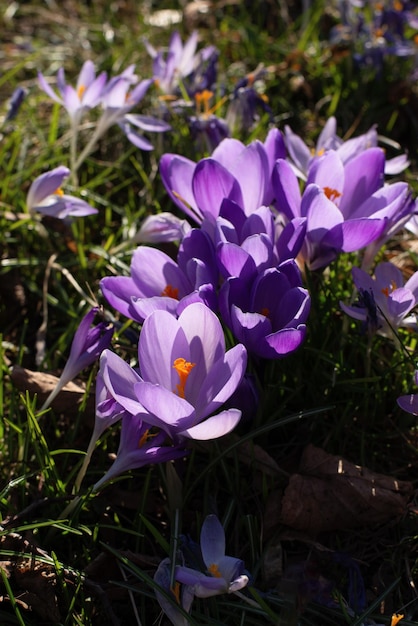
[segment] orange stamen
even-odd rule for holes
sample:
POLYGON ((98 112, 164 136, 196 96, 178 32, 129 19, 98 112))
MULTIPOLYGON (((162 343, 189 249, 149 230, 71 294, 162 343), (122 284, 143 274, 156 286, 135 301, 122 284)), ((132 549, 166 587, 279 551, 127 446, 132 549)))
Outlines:
POLYGON ((179 376, 180 382, 176 386, 178 396, 184 399, 185 397, 185 386, 189 375, 191 371, 196 364, 194 363, 188 362, 183 358, 178 358, 173 362, 173 367, 177 372, 179 376))
POLYGON ((217 565, 213 563, 208 568, 209 573, 213 576, 217 578, 222 578, 222 576, 217 565))
POLYGON ((177 300, 179 299, 178 294, 179 290, 178 288, 174 288, 172 285, 168 284, 164 289, 161 294, 161 296, 169 297, 174 299, 177 300))
POLYGON ((77 96, 81 99, 86 89, 85 85, 80 85, 77 90, 77 96))
POLYGON ((59 196, 63 196, 64 194, 63 190, 60 187, 58 188, 53 192, 54 194, 59 196))
POLYGON ((391 620, 391 626, 397 626, 397 625, 404 617, 404 615, 402 614, 393 614, 391 620))
POLYGON ((260 312, 263 316, 268 317, 269 317, 270 312, 268 308, 267 307, 263 307, 260 312))
POLYGON ((338 190, 328 187, 324 187, 323 190, 328 199, 329 199, 333 202, 342 195, 338 190))
POLYGON ((387 297, 389 296, 389 294, 393 292, 397 287, 396 283, 392 280, 389 287, 382 288, 381 292, 387 297))
POLYGON ((174 584, 174 587, 169 588, 175 597, 178 604, 180 605, 180 583, 176 581, 174 584))

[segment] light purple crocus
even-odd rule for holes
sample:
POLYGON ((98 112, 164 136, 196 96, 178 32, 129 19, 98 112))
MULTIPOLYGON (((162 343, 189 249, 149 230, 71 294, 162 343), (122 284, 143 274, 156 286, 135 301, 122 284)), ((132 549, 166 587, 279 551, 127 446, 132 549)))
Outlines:
POLYGON ((308 291, 302 287, 300 273, 294 260, 289 259, 274 268, 269 268, 258 274, 252 280, 236 277, 228 278, 222 286, 219 295, 219 305, 222 318, 229 327, 238 341, 242 342, 250 353, 262 358, 273 359, 283 357, 297 349, 304 339, 306 332, 306 322, 310 308, 310 299, 308 291))
POLYGON ((205 219, 213 221, 218 217, 223 200, 227 198, 242 207, 247 216, 263 205, 269 205, 273 199, 273 191, 271 183, 271 175, 276 159, 286 155, 282 134, 276 129, 271 129, 264 143, 257 140, 246 146, 236 139, 226 138, 219 144, 210 157, 196 163, 181 155, 171 154, 163 155, 160 162, 160 173, 167 191, 174 203, 196 222, 200 224, 205 219))
MULTIPOLYGON (((284 135, 286 147, 288 151, 291 162, 298 176, 303 179, 306 180, 312 162, 317 158, 322 156, 330 150, 336 151, 343 164, 345 164, 362 152, 372 147, 378 147, 378 136, 376 128, 374 126, 365 133, 344 141, 337 134, 336 130, 337 126, 337 119, 333 116, 328 119, 319 136, 314 149, 309 148, 309 147, 300 136, 293 132, 287 124, 284 128, 284 135)), ((385 161, 385 174, 398 174, 406 169, 410 163, 406 153, 385 161)))
POLYGON ((139 230, 133 239, 137 243, 152 243, 152 244, 176 241, 182 241, 184 237, 191 229, 190 225, 186 220, 181 219, 169 212, 164 212, 154 215, 150 215, 143 221, 139 230))
POLYGON ((273 184, 275 191, 277 209, 288 219, 299 217, 305 217, 307 221, 305 242, 301 252, 305 262, 312 270, 324 267, 334 260, 340 252, 352 252, 373 244, 369 257, 373 255, 377 245, 399 230, 409 218, 415 207, 407 183, 400 182, 384 186, 384 176, 385 154, 380 148, 371 148, 362 152, 345 164, 341 160, 337 152, 331 150, 312 163, 304 191, 301 193, 297 177, 289 163, 283 159, 277 159, 273 173, 273 184))
POLYGON ((60 219, 64 219, 68 217, 82 217, 97 213, 97 209, 93 208, 86 202, 74 196, 66 194, 62 191, 61 187, 64 181, 70 175, 70 170, 62 165, 50 171, 46 172, 35 179, 29 189, 26 200, 26 204, 29 212, 32 213, 37 212, 42 214, 60 219))
POLYGON ((110 395, 129 413, 135 415, 140 414, 149 425, 165 432, 176 444, 187 438, 202 440, 215 439, 231 431, 240 420, 241 412, 234 408, 222 410, 223 405, 237 389, 245 372, 247 358, 245 347, 239 344, 226 352, 223 329, 216 315, 202 303, 192 303, 183 310, 178 319, 166 311, 157 310, 145 319, 140 336, 138 350, 140 374, 136 373, 126 362, 110 351, 105 351, 101 358, 104 375, 110 395))
POLYGON ((377 325, 376 329, 380 334, 393 338, 397 328, 404 327, 418 329, 416 314, 410 312, 418 305, 418 271, 404 284, 404 279, 402 273, 396 266, 389 262, 383 262, 376 266, 373 278, 364 271, 356 267, 352 269, 353 281, 360 295, 359 302, 353 305, 347 305, 341 302, 340 305, 344 312, 353 318, 361 321, 366 325, 377 325), (367 306, 368 302, 373 302, 375 307, 374 312, 369 311, 371 306, 367 306), (369 294, 370 298, 365 301, 364 293, 369 294), (374 321, 370 318, 375 316, 374 321))
POLYGON ((185 566, 177 566, 175 570, 175 580, 187 586, 196 597, 205 598, 226 593, 234 593, 244 588, 250 582, 248 577, 244 572, 245 568, 243 560, 234 557, 225 555, 225 533, 222 525, 216 515, 210 515, 205 518, 201 531, 200 546, 203 561, 207 572, 201 572, 185 566))
POLYGON ((125 316, 141 323, 153 310, 160 309, 168 311, 174 315, 179 314, 191 301, 201 301, 214 310, 217 306, 216 291, 218 276, 213 245, 205 232, 194 228, 184 237, 179 249, 177 263, 169 256, 159 249, 145 246, 138 247, 133 254, 131 262, 131 273, 130 277, 118 276, 104 277, 99 284, 103 294, 111 305, 125 316))
POLYGON ((39 84, 42 90, 56 102, 64 106, 74 124, 78 124, 83 112, 98 105, 100 101, 107 78, 106 72, 102 72, 96 77, 94 65, 92 61, 88 60, 83 65, 76 83, 76 88, 66 83, 64 68, 58 69, 57 78, 58 95, 50 86, 41 72, 38 75, 39 84))
MULTIPOLYGON (((214 46, 208 46, 197 53, 198 36, 198 32, 194 30, 184 45, 178 31, 174 31, 171 36, 168 48, 165 57, 163 51, 158 51, 145 39, 145 44, 146 48, 153 60, 153 69, 154 79, 161 92, 166 95, 176 95, 181 84, 186 90, 189 84, 185 85, 185 79, 189 78, 197 73, 200 75, 199 69, 202 64, 213 63, 217 58, 218 52, 214 46)), ((206 84, 203 85, 196 81, 196 87, 201 89, 211 87, 206 84)))
POLYGON ((93 363, 110 344, 114 330, 113 325, 104 321, 100 321, 97 325, 93 326, 92 325, 96 316, 100 311, 99 307, 94 307, 84 316, 74 336, 69 357, 57 385, 48 397, 40 410, 45 410, 66 384, 72 380, 84 369, 93 363))
POLYGON ((154 589, 156 597, 161 608, 174 626, 188 626, 190 622, 180 609, 180 606, 186 613, 190 612, 194 596, 191 588, 186 585, 181 586, 179 582, 175 582, 174 589, 171 586, 171 572, 172 566, 170 558, 165 558, 159 565, 154 576, 154 580, 158 585, 160 590, 154 589), (163 591, 170 597, 170 601, 163 592, 163 591))
POLYGON ((165 132, 171 128, 169 124, 155 117, 131 113, 132 109, 142 100, 152 83, 153 79, 143 79, 131 89, 131 85, 137 80, 134 74, 134 66, 132 65, 119 75, 110 80, 102 94, 101 101, 103 111, 95 132, 96 140, 100 137, 114 124, 118 124, 131 143, 142 150, 148 151, 153 149, 153 145, 140 133, 136 129, 147 132, 165 132))

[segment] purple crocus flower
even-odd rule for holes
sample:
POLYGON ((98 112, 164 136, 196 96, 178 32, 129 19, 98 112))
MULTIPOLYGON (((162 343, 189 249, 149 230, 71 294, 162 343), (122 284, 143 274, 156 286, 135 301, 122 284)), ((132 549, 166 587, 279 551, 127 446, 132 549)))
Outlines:
POLYGON ((308 291, 301 287, 301 278, 295 260, 289 259, 274 268, 269 268, 256 275, 252 281, 237 277, 228 278, 222 286, 219 295, 219 305, 222 317, 237 339, 244 344, 251 353, 262 358, 274 359, 285 356, 299 347, 306 334, 306 322, 310 307, 310 299, 308 291))
POLYGON ((158 214, 149 216, 143 221, 139 230, 133 239, 137 243, 159 243, 177 241, 181 241, 184 237, 191 229, 190 225, 186 220, 181 219, 169 212, 163 212, 158 214))
POLYGON ((165 59, 163 51, 158 51, 145 39, 145 45, 148 52, 153 59, 153 69, 154 79, 161 92, 166 95, 177 95, 180 85, 186 88, 191 97, 196 90, 209 88, 214 81, 213 66, 217 59, 219 53, 214 46, 208 46, 197 53, 198 31, 193 31, 188 40, 183 45, 179 32, 174 30, 171 37, 165 59), (209 69, 212 79, 203 81, 204 68, 209 69))
MULTIPOLYGON (((418 393, 412 393, 410 394, 404 395, 398 398, 397 401, 398 406, 403 410, 414 415, 418 415, 418 393)), ((414 382, 415 386, 418 386, 418 370, 416 370, 414 374, 414 382)))
POLYGON ((135 129, 147 132, 164 132, 170 129, 170 125, 162 120, 149 116, 131 113, 132 109, 142 100, 152 83, 153 79, 143 79, 131 89, 131 85, 136 82, 133 64, 123 72, 109 81, 102 94, 101 103, 104 110, 100 118, 94 134, 95 142, 114 124, 118 124, 131 143, 142 150, 153 150, 153 145, 139 133, 135 129))
POLYGON ((234 593, 244 588, 249 583, 249 579, 245 572, 244 562, 240 559, 225 555, 225 535, 223 527, 216 515, 209 515, 205 519, 201 529, 200 542, 201 554, 206 569, 206 573, 201 572, 185 566, 177 566, 175 570, 175 577, 177 581, 187 586, 196 597, 205 598, 226 593, 234 593))
POLYGON ((134 415, 140 414, 149 425, 164 431, 176 443, 187 438, 204 440, 217 438, 231 431, 240 420, 241 412, 233 408, 217 412, 236 390, 245 372, 247 358, 245 347, 239 344, 225 353, 225 340, 222 326, 214 313, 201 303, 192 303, 184 309, 178 320, 167 311, 157 310, 145 319, 140 336, 138 350, 140 374, 136 373, 128 364, 110 351, 105 351, 102 357, 102 366, 108 389, 113 397, 125 410, 134 415))
POLYGON ((141 323, 153 310, 162 309, 178 315, 186 305, 192 301, 201 301, 211 308, 216 309, 216 287, 218 276, 212 243, 206 234, 198 229, 193 229, 184 237, 179 250, 177 263, 166 254, 158 249, 145 246, 139 246, 132 256, 130 277, 107 277, 101 280, 100 285, 103 294, 111 305, 124 315, 141 323))
MULTIPOLYGON (((372 147, 377 147, 378 143, 378 134, 375 126, 371 128, 365 133, 353 138, 344 141, 336 134, 337 122, 336 118, 333 116, 328 119, 319 136, 314 150, 310 149, 301 137, 292 131, 287 124, 284 129, 285 133, 284 138, 287 150, 298 177, 306 180, 311 165, 314 160, 323 155, 330 150, 336 151, 343 164, 345 164, 362 152, 372 147)), ((408 156, 404 154, 385 161, 385 174, 398 174, 408 167, 409 163, 408 156)))
POLYGON ((161 591, 155 590, 155 594, 159 604, 162 609, 174 626, 188 626, 190 622, 184 614, 179 609, 180 606, 186 613, 189 613, 194 599, 194 595, 190 587, 186 585, 180 586, 179 582, 174 583, 174 589, 171 588, 171 572, 172 566, 169 558, 165 558, 159 565, 154 576, 154 581, 158 584, 161 589, 171 596, 171 602, 161 591))
POLYGON ((27 209, 30 213, 37 212, 42 214, 60 219, 64 219, 68 217, 82 217, 97 213, 97 209, 93 208, 86 202, 74 196, 65 194, 61 189, 64 179, 68 177, 70 173, 69 169, 63 166, 60 166, 41 175, 34 180, 29 189, 26 200, 27 209))
POLYGON ((400 270, 390 262, 383 262, 376 266, 374 278, 359 268, 353 268, 352 272, 354 283, 361 297, 359 304, 347 305, 341 302, 340 306, 346 314, 365 323, 376 327, 380 334, 394 338, 394 333, 399 327, 418 328, 416 315, 410 313, 418 305, 418 271, 404 284, 403 276, 400 270), (374 305, 375 316, 374 318, 364 298, 365 293, 369 294, 374 305))
POLYGON ((359 154, 344 165, 337 153, 331 150, 312 163, 305 189, 301 195, 298 178, 289 163, 281 158, 277 160, 273 174, 273 184, 276 194, 276 207, 288 220, 297 217, 307 217, 307 229, 305 243, 301 253, 305 261, 312 270, 321 268, 333 261, 340 252, 354 252, 374 242, 373 250, 387 238, 396 232, 407 221, 414 209, 408 184, 401 182, 383 186, 385 157, 383 151, 378 148, 372 148, 359 154))
POLYGON ((130 470, 137 469, 149 464, 165 462, 177 458, 185 456, 186 452, 178 446, 164 445, 167 437, 165 432, 161 431, 153 432, 152 427, 142 418, 146 419, 147 415, 143 414, 132 415, 125 413, 122 418, 122 423, 119 448, 115 460, 110 468, 99 481, 94 484, 93 491, 99 491, 108 482, 114 478, 130 470))
POLYGON ((77 83, 75 88, 66 83, 64 68, 59 68, 57 76, 57 84, 59 95, 50 87, 42 73, 39 72, 38 77, 40 88, 56 102, 64 106, 74 124, 78 124, 82 114, 86 110, 94 107, 99 104, 108 77, 104 71, 96 77, 94 65, 92 61, 88 60, 83 65, 78 78, 77 83))
POLYGON ((14 119, 18 113, 21 106, 27 94, 27 90, 25 88, 18 86, 13 92, 7 107, 7 111, 4 119, 4 123, 10 121, 14 119))
POLYGON ((271 129, 264 143, 257 140, 246 146, 236 139, 226 138, 219 144, 210 157, 196 163, 180 155, 172 154, 163 155, 160 162, 160 171, 163 182, 171 199, 197 223, 202 223, 204 218, 213 221, 218 217, 223 200, 227 198, 242 207, 247 216, 261 206, 270 204, 274 198, 271 183, 271 175, 276 159, 285 156, 285 150, 282 135, 277 129, 271 129))
POLYGON ((83 318, 74 336, 69 357, 67 361, 58 383, 45 402, 40 410, 45 410, 51 403, 65 385, 72 380, 84 369, 93 363, 110 344, 113 335, 114 329, 112 325, 104 321, 99 322, 96 326, 91 327, 95 317, 100 311, 99 307, 94 307, 83 318))

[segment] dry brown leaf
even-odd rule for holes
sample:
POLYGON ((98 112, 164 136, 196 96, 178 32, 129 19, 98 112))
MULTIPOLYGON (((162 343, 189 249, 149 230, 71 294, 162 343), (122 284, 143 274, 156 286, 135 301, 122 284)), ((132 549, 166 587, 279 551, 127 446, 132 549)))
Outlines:
MULTIPOLYGON (((34 371, 15 365, 11 370, 11 378, 15 386, 22 392, 29 391, 30 394, 37 394, 40 407, 57 384, 60 379, 52 374, 34 371)), ((62 390, 53 401, 51 406, 56 413, 76 414, 78 410, 78 405, 82 402, 86 388, 81 384, 74 382, 69 382, 62 390)), ((88 401, 94 407, 94 394, 90 394, 88 401)))
POLYGON ((325 531, 381 524, 400 517, 405 513, 407 504, 413 492, 413 487, 410 482, 400 481, 389 476, 375 473, 363 467, 355 465, 339 456, 333 456, 318 448, 310 445, 304 449, 298 473, 291 476, 282 500, 281 507, 280 522, 292 528, 302 530, 314 534, 325 531))

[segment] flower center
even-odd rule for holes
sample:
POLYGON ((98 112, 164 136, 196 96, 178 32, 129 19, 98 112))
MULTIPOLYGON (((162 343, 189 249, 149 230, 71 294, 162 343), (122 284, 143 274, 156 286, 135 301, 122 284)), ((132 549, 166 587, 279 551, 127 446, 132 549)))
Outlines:
POLYGON ((168 284, 164 289, 161 294, 161 296, 169 297, 174 299, 177 300, 179 299, 178 294, 179 291, 178 288, 174 288, 172 285, 168 284))
POLYGON ((138 449, 140 449, 151 439, 156 436, 157 436, 158 433, 150 433, 150 429, 146 429, 139 439, 138 444, 138 449))
POLYGON ((381 291, 387 298, 397 287, 396 282, 392 280, 389 286, 381 289, 381 291))
POLYGON ((265 307, 263 307, 260 312, 263 316, 268 317, 269 317, 270 312, 269 308, 265 307))
POLYGON ((213 563, 208 568, 209 573, 213 576, 217 578, 222 578, 222 576, 219 570, 219 568, 217 564, 213 563))
POLYGON ((188 362, 183 358, 178 358, 173 362, 173 367, 177 372, 180 380, 179 384, 176 385, 176 389, 179 397, 185 399, 185 386, 189 375, 191 371, 196 364, 194 363, 188 362))
POLYGON ((180 605, 180 583, 176 581, 174 584, 174 586, 170 588, 171 591, 175 597, 178 604, 180 605))
POLYGON ((56 189, 53 193, 54 195, 63 196, 64 194, 63 190, 60 187, 56 189))
POLYGON ((79 86, 77 90, 77 95, 80 100, 81 100, 82 96, 83 96, 86 89, 86 86, 82 84, 82 85, 79 86))
POLYGON ((332 201, 333 202, 340 197, 341 197, 342 194, 337 190, 326 186, 326 187, 323 188, 323 190, 328 199, 332 201))

